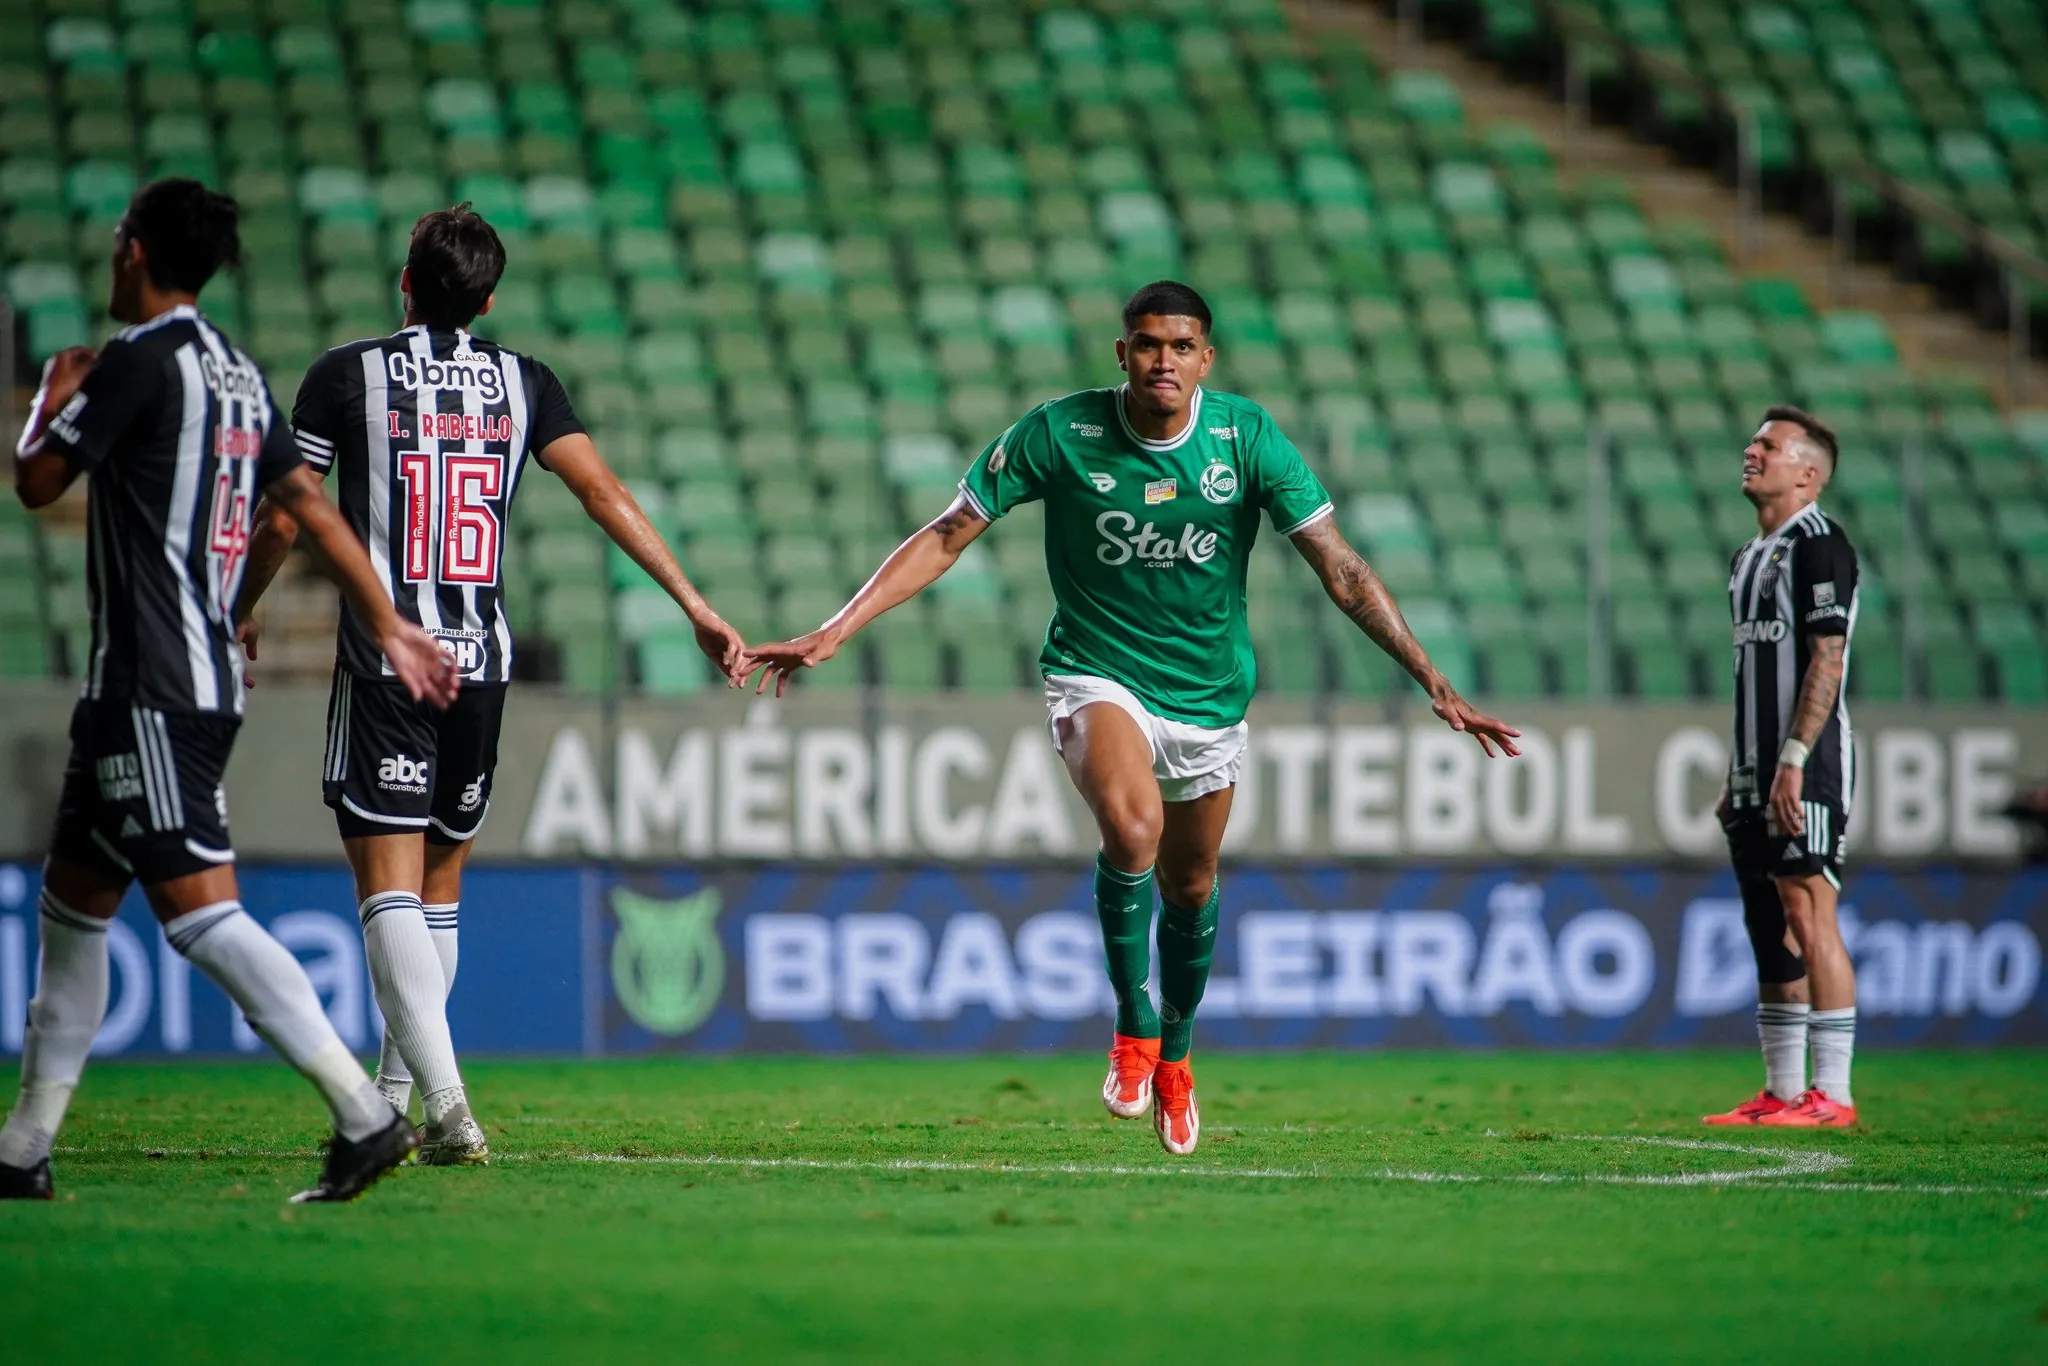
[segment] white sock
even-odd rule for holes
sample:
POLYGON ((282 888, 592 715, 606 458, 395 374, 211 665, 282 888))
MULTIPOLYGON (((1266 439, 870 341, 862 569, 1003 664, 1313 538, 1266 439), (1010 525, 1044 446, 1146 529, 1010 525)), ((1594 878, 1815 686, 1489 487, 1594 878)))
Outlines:
POLYGON ((343 1137, 356 1142, 389 1126, 392 1112, 331 1025, 302 967, 292 954, 246 914, 238 901, 224 901, 182 915, 164 924, 165 935, 174 948, 197 966, 240 1007, 255 1032, 320 1090, 332 1112, 336 1131, 343 1137))
POLYGON ((440 954, 428 929, 420 897, 407 891, 384 891, 366 898, 359 908, 371 978, 390 1036, 419 1086, 428 1123, 435 1123, 464 1096, 445 1014, 446 987, 440 954))
POLYGON ((0 1162, 18 1168, 33 1167, 48 1156, 109 1003, 108 922, 74 911, 45 889, 40 900, 40 960, 36 993, 31 1001, 22 1057, 22 1083, 18 1101, 0 1132, 0 1162))
POLYGON ((1853 1007, 1812 1011, 1809 1023, 1809 1038, 1812 1054, 1813 1086, 1840 1104, 1853 1106, 1850 1084, 1857 1010, 1853 1007))
MULTIPOLYGON (((445 993, 452 992, 458 961, 458 903, 437 903, 423 906, 424 917, 441 964, 445 993)), ((409 1108, 413 1078, 388 1024, 383 1034, 376 1084, 395 1109, 403 1113, 409 1108)))
POLYGON ((456 977, 458 962, 458 922, 459 902, 424 904, 423 909, 426 922, 441 964, 444 986, 444 996, 451 993, 456 977))
POLYGON ((1767 1074, 1766 1090, 1776 1098, 1790 1103, 1805 1090, 1806 1062, 1810 1006, 1805 1003, 1760 1003, 1757 1008, 1757 1022, 1767 1074))

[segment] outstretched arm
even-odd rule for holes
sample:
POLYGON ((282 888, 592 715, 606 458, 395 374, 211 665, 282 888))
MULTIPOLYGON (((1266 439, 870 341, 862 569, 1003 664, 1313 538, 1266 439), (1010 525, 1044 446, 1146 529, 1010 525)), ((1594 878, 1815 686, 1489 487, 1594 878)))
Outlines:
POLYGON ((691 624, 700 649, 725 673, 731 686, 738 686, 746 676, 741 667, 746 646, 742 636, 715 612, 685 574, 667 544, 628 489, 605 462, 589 436, 581 431, 558 437, 538 453, 544 466, 562 479, 594 523, 677 603, 691 624))
POLYGON ((940 516, 901 543, 858 592, 840 611, 816 630, 796 640, 765 645, 747 652, 746 672, 766 667, 756 692, 765 690, 770 677, 774 677, 777 697, 782 695, 793 672, 828 660, 841 645, 878 616, 913 597, 944 574, 990 523, 974 512, 962 494, 940 516))
POLYGON ((313 469, 301 464, 270 484, 265 493, 306 533, 402 683, 415 700, 425 700, 443 709, 456 698, 460 680, 450 661, 431 637, 397 613, 365 550, 337 508, 326 499, 313 469))
POLYGON ((275 497, 267 494, 260 501, 244 569, 243 580, 235 608, 235 637, 252 661, 257 659, 259 630, 253 616, 255 606, 281 569, 296 541, 299 531, 298 521, 279 505, 275 497))
POLYGON ((1379 648, 1396 660, 1429 695, 1435 712, 1454 729, 1472 734, 1490 758, 1498 750, 1508 756, 1518 755, 1518 730, 1479 712, 1463 699, 1433 663, 1406 623, 1392 595, 1376 573, 1340 533, 1333 517, 1323 517, 1290 537, 1302 557, 1314 568, 1329 597, 1379 648))
POLYGON ((1770 807, 1781 828, 1795 836, 1804 834, 1803 769, 1812 745, 1816 742, 1838 700, 1844 677, 1847 635, 1820 635, 1810 637, 1811 657, 1801 683, 1789 736, 1781 753, 1770 795, 1770 807))

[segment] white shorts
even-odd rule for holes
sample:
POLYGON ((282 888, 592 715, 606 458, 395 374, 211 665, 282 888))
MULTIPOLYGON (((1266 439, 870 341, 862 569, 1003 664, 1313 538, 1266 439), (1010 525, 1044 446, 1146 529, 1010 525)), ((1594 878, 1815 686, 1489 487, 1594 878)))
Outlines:
POLYGON ((1054 747, 1062 750, 1059 722, 1090 703, 1109 703, 1125 711, 1147 737, 1153 754, 1153 769, 1164 802, 1186 802, 1236 784, 1247 748, 1248 726, 1244 721, 1218 730, 1165 719, 1150 712, 1128 688, 1112 680, 1087 675, 1051 675, 1045 678, 1045 693, 1054 747))

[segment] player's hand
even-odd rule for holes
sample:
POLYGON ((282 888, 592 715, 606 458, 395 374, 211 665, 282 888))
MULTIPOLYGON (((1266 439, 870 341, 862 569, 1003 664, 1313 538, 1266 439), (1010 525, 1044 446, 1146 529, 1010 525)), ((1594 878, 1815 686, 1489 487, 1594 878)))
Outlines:
POLYGON ((748 649, 743 660, 742 683, 757 669, 764 670, 755 690, 758 695, 765 692, 770 679, 774 680, 776 698, 784 695, 791 676, 799 670, 812 668, 835 655, 840 642, 835 633, 822 628, 792 641, 771 643, 748 649))
POLYGON ((52 414, 63 407, 75 394, 97 361, 97 353, 91 347, 75 346, 60 351, 48 358, 43 369, 39 387, 38 396, 45 414, 52 414))
POLYGON ((400 620, 379 643, 395 675, 415 701, 425 701, 440 709, 445 709, 456 699, 460 686, 460 678, 452 661, 433 638, 416 625, 400 620))
POLYGON ((1470 734, 1477 740, 1488 757, 1516 757, 1520 750, 1514 742, 1521 732, 1505 723, 1481 713, 1447 685, 1431 695, 1432 710, 1453 729, 1470 734))
POLYGON ((715 613, 707 610, 703 618, 691 620, 697 646, 716 665, 727 679, 729 687, 742 687, 746 681, 747 670, 742 667, 747 649, 744 639, 732 626, 715 613))
MULTIPOLYGON (((251 615, 237 619, 233 639, 243 650, 247 661, 254 662, 258 657, 258 645, 261 629, 259 622, 251 615)), ((245 684, 249 687, 255 687, 255 676, 245 670, 245 684)))
POLYGON ((1729 784, 1724 778, 1714 808, 1714 812, 1718 821, 1723 827, 1727 827, 1732 817, 1732 793, 1729 784))
POLYGON ((1805 821, 1802 801, 1804 769, 1780 764, 1777 769, 1769 799, 1770 809, 1780 828, 1791 836, 1803 836, 1805 832, 1805 821))

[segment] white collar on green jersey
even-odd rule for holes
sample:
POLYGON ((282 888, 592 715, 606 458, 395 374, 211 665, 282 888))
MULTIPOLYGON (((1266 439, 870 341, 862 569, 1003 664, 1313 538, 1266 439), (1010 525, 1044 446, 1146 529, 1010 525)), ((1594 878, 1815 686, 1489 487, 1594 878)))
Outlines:
POLYGON ((1189 409, 1187 424, 1178 436, 1162 440, 1149 439, 1142 436, 1131 426, 1125 406, 1129 387, 1127 382, 1116 390, 1115 407, 1119 421, 1126 435, 1145 450, 1162 452, 1177 449, 1191 438, 1199 425, 1204 389, 1198 385, 1189 409))

